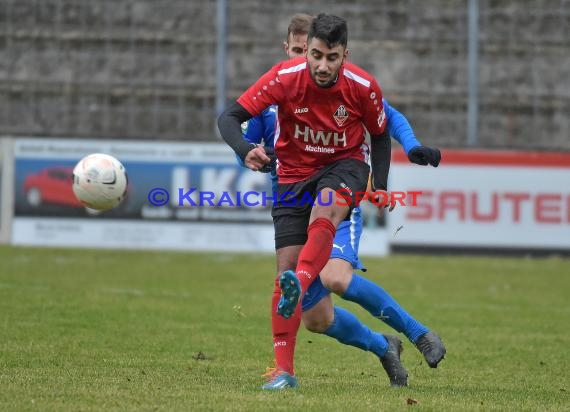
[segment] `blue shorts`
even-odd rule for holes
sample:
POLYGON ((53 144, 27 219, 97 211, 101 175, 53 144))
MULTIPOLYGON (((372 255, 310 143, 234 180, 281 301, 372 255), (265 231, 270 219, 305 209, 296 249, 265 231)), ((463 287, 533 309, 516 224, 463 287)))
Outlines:
MULTIPOLYGON (((333 248, 331 252, 331 258, 335 258, 342 259, 350 263, 356 269, 366 271, 366 269, 358 258, 358 253, 359 243, 362 232, 363 223, 360 208, 354 208, 351 213, 350 220, 341 222, 337 229, 333 244, 333 248)), ((323 286, 320 277, 317 277, 308 289, 304 296, 302 303, 302 311, 305 311, 313 307, 324 297, 330 294, 330 291, 323 286)))

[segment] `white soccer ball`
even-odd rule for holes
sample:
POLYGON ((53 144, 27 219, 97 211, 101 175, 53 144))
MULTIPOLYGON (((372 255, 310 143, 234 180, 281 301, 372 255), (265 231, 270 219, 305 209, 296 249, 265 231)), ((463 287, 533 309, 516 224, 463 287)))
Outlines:
POLYGON ((124 199, 126 195, 128 182, 126 171, 121 162, 112 156, 106 154, 96 153, 87 156, 80 160, 73 170, 73 191, 76 197, 88 208, 100 211, 109 210, 118 206, 124 199))

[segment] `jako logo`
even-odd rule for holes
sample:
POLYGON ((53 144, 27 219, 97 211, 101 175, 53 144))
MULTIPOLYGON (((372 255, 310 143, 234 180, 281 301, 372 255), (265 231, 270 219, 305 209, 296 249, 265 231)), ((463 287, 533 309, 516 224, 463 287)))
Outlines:
POLYGON ((294 111, 295 114, 308 113, 309 109, 305 107, 306 108, 296 108, 294 111))

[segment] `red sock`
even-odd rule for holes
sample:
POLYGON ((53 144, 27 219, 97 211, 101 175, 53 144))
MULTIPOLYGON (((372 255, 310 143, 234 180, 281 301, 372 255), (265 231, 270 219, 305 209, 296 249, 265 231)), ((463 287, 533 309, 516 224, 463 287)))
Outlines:
POLYGON ((296 274, 300 281, 303 295, 324 267, 329 259, 332 250, 334 237, 336 232, 336 228, 331 221, 325 218, 318 218, 309 225, 307 230, 308 236, 307 241, 301 251, 298 260, 296 274))
POLYGON ((294 314, 288 319, 286 319, 276 313, 277 306, 281 296, 281 290, 279 287, 278 277, 275 282, 275 287, 272 299, 271 310, 271 315, 273 338, 275 362, 278 368, 294 375, 294 354, 296 343, 296 339, 301 319, 301 305, 298 305, 294 314))

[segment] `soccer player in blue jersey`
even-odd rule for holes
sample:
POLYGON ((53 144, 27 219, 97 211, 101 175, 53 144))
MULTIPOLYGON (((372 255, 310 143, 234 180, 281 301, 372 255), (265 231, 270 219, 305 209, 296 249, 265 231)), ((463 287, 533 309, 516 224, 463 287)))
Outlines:
MULTIPOLYGON (((415 344, 431 367, 436 367, 445 355, 445 348, 438 336, 412 317, 380 286, 354 273, 354 269, 366 270, 358 257, 358 249, 362 226, 361 208, 354 208, 348 221, 342 222, 337 229, 330 259, 316 281, 309 287, 302 301, 302 319, 307 329, 313 332, 325 334, 336 339, 342 343, 375 353, 380 359, 392 386, 407 386, 407 373, 399 360, 401 341, 395 336, 380 334, 372 331, 347 310, 333 305, 330 295, 331 291, 346 300, 355 302, 399 332, 403 333, 415 344), (390 356, 385 356, 388 350, 396 351, 390 356)), ((272 312, 272 320, 276 366, 270 370, 264 389, 280 389, 298 386, 293 370, 293 361, 296 333, 290 333, 290 325, 301 320, 294 317, 285 320, 272 312)), ((439 162, 439 151, 421 145, 405 117, 384 100, 384 107, 388 121, 387 125, 390 135, 400 143, 412 162, 425 165, 429 163, 436 167, 439 162)), ((252 144, 262 146, 267 154, 273 151, 277 107, 269 107, 261 115, 254 117, 242 126, 243 138, 252 144)), ((307 34, 313 17, 305 14, 296 14, 291 21, 284 46, 287 57, 292 58, 303 54, 306 48, 307 34)), ((262 170, 270 173, 275 192, 277 181, 274 164, 262 170)))

